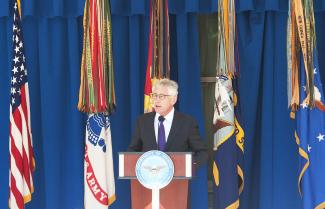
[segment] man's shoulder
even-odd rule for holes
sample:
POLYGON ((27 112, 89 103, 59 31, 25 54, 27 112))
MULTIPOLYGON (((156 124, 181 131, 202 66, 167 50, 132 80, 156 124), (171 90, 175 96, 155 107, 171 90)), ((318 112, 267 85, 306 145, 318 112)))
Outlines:
POLYGON ((186 121, 190 121, 195 122, 195 120, 192 116, 182 112, 176 111, 175 112, 175 116, 180 120, 186 121))

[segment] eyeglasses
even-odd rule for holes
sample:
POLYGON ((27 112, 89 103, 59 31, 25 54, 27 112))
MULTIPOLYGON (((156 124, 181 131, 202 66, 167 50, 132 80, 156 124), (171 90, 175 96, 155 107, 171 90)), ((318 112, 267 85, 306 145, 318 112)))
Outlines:
POLYGON ((156 99, 163 100, 167 97, 170 96, 174 96, 172 95, 161 94, 151 93, 150 96, 153 100, 158 100, 156 99))

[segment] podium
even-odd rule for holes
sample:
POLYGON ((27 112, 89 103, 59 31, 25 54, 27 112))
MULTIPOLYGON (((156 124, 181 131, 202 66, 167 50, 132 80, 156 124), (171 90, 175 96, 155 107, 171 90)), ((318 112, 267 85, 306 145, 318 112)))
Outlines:
MULTIPOLYGON (((189 181, 192 177, 192 152, 165 152, 171 159, 174 165, 174 173, 172 181, 165 187, 160 190, 160 195, 159 202, 160 200, 160 205, 159 209, 187 209, 188 203, 188 199, 189 181)), ((151 190, 144 187, 140 183, 137 179, 135 169, 137 161, 143 153, 141 152, 119 152, 119 179, 130 179, 131 183, 131 195, 132 209, 152 209, 152 194, 151 190)))

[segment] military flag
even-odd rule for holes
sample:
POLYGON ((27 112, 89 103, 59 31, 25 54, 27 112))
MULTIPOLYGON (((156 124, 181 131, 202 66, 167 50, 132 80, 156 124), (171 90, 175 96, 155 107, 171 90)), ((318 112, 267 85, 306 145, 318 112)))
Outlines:
POLYGON ((243 156, 244 150, 244 132, 240 124, 240 119, 238 98, 236 93, 234 90, 236 79, 231 79, 225 76, 217 76, 217 79, 215 91, 215 110, 213 120, 215 130, 214 139, 214 144, 213 148, 214 152, 213 173, 214 181, 214 209, 229 208, 239 208, 239 196, 243 190, 244 186, 243 156))
MULTIPOLYGON (((301 81, 300 91, 301 103, 299 109, 296 114, 296 130, 295 137, 298 148, 298 152, 300 157, 299 161, 300 169, 298 180, 298 187, 303 200, 303 209, 321 209, 325 208, 325 180, 324 175, 325 169, 325 165, 324 161, 325 157, 325 109, 324 96, 320 76, 320 69, 317 62, 317 58, 315 55, 314 62, 314 66, 313 70, 315 74, 314 87, 314 95, 315 105, 312 109, 308 106, 307 101, 303 100, 307 98, 306 87, 306 79, 305 74, 301 71, 301 81)), ((304 64, 301 63, 301 70, 304 71, 304 64)))
POLYGON ((111 133, 109 117, 115 110, 116 106, 115 97, 114 74, 112 48, 112 28, 109 1, 101 0, 86 0, 85 3, 83 25, 84 32, 83 43, 83 50, 81 66, 81 82, 80 84, 78 110, 88 113, 88 118, 86 126, 85 151, 84 160, 84 203, 85 209, 105 209, 115 201, 115 187, 113 166, 111 133))
POLYGON ((86 127, 86 135, 85 150, 84 165, 85 193, 85 209, 105 209, 115 201, 115 186, 113 166, 112 151, 111 134, 109 117, 105 114, 101 113, 95 114, 89 114, 86 127))
POLYGON ((324 96, 320 76, 320 70, 317 55, 315 26, 313 4, 313 0, 291 0, 288 22, 287 46, 288 62, 288 101, 292 111, 290 116, 295 119, 296 123, 295 139, 298 146, 299 160, 299 167, 298 188, 302 198, 304 209, 321 209, 325 208, 325 177, 324 179, 325 166, 324 162, 325 156, 325 113, 324 96))
POLYGON ((148 44, 148 55, 147 62, 145 83, 144 94, 144 113, 153 111, 152 102, 150 96, 152 91, 152 87, 157 80, 170 77, 170 62, 169 31, 168 0, 150 0, 150 26, 148 44))
POLYGON ((214 152, 213 172, 214 182, 214 209, 238 208, 240 204, 239 197, 244 187, 243 155, 244 153, 244 132, 240 124, 239 104, 237 82, 237 78, 239 71, 239 61, 238 57, 237 44, 236 24, 235 17, 235 0, 218 0, 218 20, 217 57, 216 74, 215 99, 213 123, 214 125, 214 144, 213 148, 214 152))
POLYGON ((30 102, 28 81, 26 63, 24 52, 23 34, 21 24, 21 13, 20 0, 15 0, 14 5, 13 38, 12 36, 13 44, 13 56, 11 76, 10 119, 9 143, 10 161, 9 184, 9 207, 13 209, 24 209, 27 202, 31 201, 31 197, 34 190, 33 177, 33 172, 35 168, 35 162, 33 149, 31 125, 30 110, 30 102))

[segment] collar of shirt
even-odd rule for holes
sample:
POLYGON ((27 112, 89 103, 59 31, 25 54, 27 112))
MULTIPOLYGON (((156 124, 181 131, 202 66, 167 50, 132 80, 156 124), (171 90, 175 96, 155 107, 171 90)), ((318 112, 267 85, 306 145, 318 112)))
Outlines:
MULTIPOLYGON (((175 110, 174 108, 165 116, 164 117, 165 119, 163 123, 164 124, 166 140, 167 141, 171 128, 172 123, 174 115, 175 110)), ((159 113, 156 113, 154 121, 154 126, 155 130, 156 142, 158 139, 158 131, 159 121, 158 119, 160 115, 159 113)))

